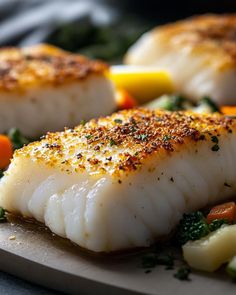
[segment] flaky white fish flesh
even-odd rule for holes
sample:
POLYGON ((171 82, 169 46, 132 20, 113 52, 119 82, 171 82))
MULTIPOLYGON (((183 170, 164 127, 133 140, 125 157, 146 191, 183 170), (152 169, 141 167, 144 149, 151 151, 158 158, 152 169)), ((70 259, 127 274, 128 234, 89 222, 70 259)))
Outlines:
POLYGON ((108 67, 100 61, 92 61, 82 56, 63 51, 51 46, 42 44, 21 49, 17 48, 6 48, 0 49, 0 133, 7 132, 10 128, 15 127, 19 129, 26 136, 35 138, 49 131, 62 131, 66 125, 68 127, 73 127, 78 124, 82 120, 86 120, 103 115, 107 115, 113 112, 116 107, 113 83, 107 77, 108 67))
POLYGON ((82 247, 97 252, 109 252, 118 250, 149 246, 157 239, 168 235, 175 227, 184 213, 200 209, 207 205, 223 201, 235 195, 236 191, 236 121, 217 114, 209 115, 196 114, 189 112, 178 112, 150 111, 143 109, 134 109, 116 113, 109 117, 101 118, 59 133, 49 133, 45 139, 30 144, 15 152, 14 157, 0 184, 0 206, 15 214, 20 214, 27 218, 33 218, 45 224, 57 235, 67 238, 82 247))
POLYGON ((138 65, 155 67, 167 70, 171 74, 175 87, 175 91, 183 94, 195 100, 199 100, 202 96, 210 96, 213 100, 219 104, 236 104, 236 41, 235 37, 236 33, 236 14, 222 15, 215 15, 209 14, 195 17, 174 23, 158 27, 142 36, 129 50, 124 61, 130 65, 138 65))

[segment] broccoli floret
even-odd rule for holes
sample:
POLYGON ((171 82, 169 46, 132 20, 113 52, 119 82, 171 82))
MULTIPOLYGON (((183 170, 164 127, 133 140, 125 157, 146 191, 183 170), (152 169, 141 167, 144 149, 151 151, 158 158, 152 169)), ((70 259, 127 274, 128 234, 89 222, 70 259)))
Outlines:
POLYGON ((229 224, 229 221, 226 219, 218 219, 214 220, 209 224, 208 225, 207 221, 202 212, 198 211, 193 213, 188 214, 184 214, 182 219, 180 221, 176 231, 175 240, 179 245, 183 245, 187 242, 191 240, 194 241, 202 238, 209 234, 210 232, 215 231, 225 224, 229 224))
POLYGON ((218 229, 223 225, 225 224, 229 224, 229 221, 226 219, 216 219, 212 221, 209 225, 209 229, 210 231, 214 231, 218 229))
POLYGON ((193 213, 188 214, 184 214, 182 219, 181 219, 179 224, 177 228, 176 236, 176 242, 180 245, 184 245, 187 241, 192 240, 196 240, 200 239, 210 233, 209 227, 204 216, 201 212, 198 211, 193 213))

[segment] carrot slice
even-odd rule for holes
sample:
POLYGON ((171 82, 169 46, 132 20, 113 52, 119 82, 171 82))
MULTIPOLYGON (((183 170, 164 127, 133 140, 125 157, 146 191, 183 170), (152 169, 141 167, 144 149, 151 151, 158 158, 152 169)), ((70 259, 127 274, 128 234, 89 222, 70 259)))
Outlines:
POLYGON ((3 135, 0 135, 0 169, 6 168, 10 163, 10 161, 12 157, 13 153, 13 149, 12 144, 10 140, 7 136, 3 135))
POLYGON ((214 220, 217 219, 226 219, 229 221, 234 221, 236 218, 236 206, 234 202, 228 202, 214 207, 212 208, 207 216, 207 222, 210 223, 214 220))
POLYGON ((236 115, 236 106, 222 106, 220 109, 221 112, 226 115, 236 115))
POLYGON ((122 89, 118 89, 116 92, 116 99, 118 107, 120 110, 125 109, 129 109, 134 107, 137 106, 137 103, 134 97, 129 94, 126 90, 122 89))

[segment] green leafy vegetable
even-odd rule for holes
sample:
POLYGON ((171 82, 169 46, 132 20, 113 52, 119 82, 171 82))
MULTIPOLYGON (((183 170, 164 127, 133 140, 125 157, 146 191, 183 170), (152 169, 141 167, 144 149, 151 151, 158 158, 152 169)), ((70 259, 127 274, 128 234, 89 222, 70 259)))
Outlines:
POLYGON ((186 109, 185 103, 187 103, 187 99, 182 96, 178 95, 164 95, 147 104, 146 106, 151 109, 158 109, 158 108, 170 111, 178 111, 186 109))
POLYGON ((192 102, 191 100, 181 95, 164 95, 150 102, 146 105, 147 108, 152 109, 162 109, 170 111, 192 110, 193 112, 200 113, 208 113, 219 112, 219 109, 217 105, 208 97, 204 97, 197 103, 192 102))
POLYGON ((13 128, 9 130, 8 135, 8 136, 12 142, 13 146, 14 149, 18 149, 24 146, 24 145, 29 143, 29 140, 24 137, 18 129, 14 128, 13 128))
POLYGON ((145 271, 146 275, 147 274, 151 272, 151 271, 152 270, 148 269, 146 270, 145 271))
POLYGON ((6 214, 5 210, 1 207, 0 208, 0 222, 4 222, 7 221, 6 214))
POLYGON ((162 265, 166 266, 167 269, 172 269, 174 266, 174 257, 170 254, 162 254, 152 253, 148 253, 142 257, 142 267, 145 268, 153 268, 157 266, 158 265, 162 265))
POLYGON ((216 136, 212 136, 211 139, 212 142, 217 143, 219 142, 218 137, 216 136))
POLYGON ((92 135, 90 134, 86 135, 85 134, 85 138, 89 140, 90 139, 92 138, 92 135))
POLYGON ((178 270, 174 275, 174 277, 180 280, 190 280, 189 277, 190 272, 191 274, 191 269, 187 266, 182 266, 182 267, 178 269, 178 270))
POLYGON ((116 145, 116 142, 112 139, 110 139, 110 146, 116 145))
POLYGON ((209 225, 209 229, 210 231, 214 231, 218 229, 223 225, 225 224, 229 224, 229 221, 226 219, 215 219, 217 220, 213 220, 209 225))
POLYGON ((129 18, 129 22, 124 19, 118 21, 112 25, 106 26, 99 26, 95 25, 90 22, 76 23, 72 23, 59 26, 57 30, 50 35, 47 42, 64 49, 74 52, 78 52, 92 58, 97 58, 109 61, 121 61, 123 56, 131 45, 149 28, 149 24, 144 24, 137 20, 133 20, 129 18))
POLYGON ((85 120, 81 120, 80 123, 80 125, 84 126, 86 123, 86 121, 85 120))
POLYGON ((188 214, 184 214, 183 218, 181 219, 179 224, 177 228, 176 238, 177 244, 181 245, 185 244, 187 241, 192 240, 196 240, 200 239, 205 236, 210 232, 208 225, 205 218, 202 213, 200 211, 188 214))
POLYGON ((138 134, 140 135, 136 135, 135 138, 139 139, 137 140, 146 141, 148 139, 148 135, 146 134, 138 134))
POLYGON ((157 254, 155 253, 147 253, 149 254, 145 254, 142 258, 142 267, 145 268, 153 268, 157 265, 156 260, 157 262, 157 254))
POLYGON ((176 96, 172 96, 171 99, 170 109, 168 110, 173 111, 183 110, 184 108, 184 103, 186 102, 186 98, 182 97, 184 96, 174 95, 176 96))
POLYGON ((200 104, 204 104, 210 108, 212 112, 220 112, 219 108, 210 97, 206 96, 204 97, 200 100, 200 104))
POLYGON ((235 283, 236 281, 236 256, 234 256, 230 261, 227 266, 226 269, 226 270, 228 274, 233 280, 235 283))
POLYGON ((181 219, 177 228, 176 234, 175 237, 177 244, 182 245, 191 240, 194 241, 202 238, 209 234, 209 233, 218 229, 224 224, 229 224, 229 221, 225 219, 213 220, 209 225, 207 222, 202 212, 198 211, 193 213, 188 214, 184 214, 183 218, 181 219))
POLYGON ((115 119, 114 122, 118 124, 122 124, 123 121, 120 119, 115 119))
POLYGON ((163 141, 169 141, 171 138, 171 136, 167 135, 166 134, 163 138, 163 141))
POLYGON ((220 149, 218 144, 216 144, 212 146, 211 150, 214 151, 218 151, 220 149))
POLYGON ((159 255, 157 259, 157 265, 162 265, 166 266, 166 269, 173 269, 174 265, 174 258, 171 254, 167 254, 165 255, 159 255))

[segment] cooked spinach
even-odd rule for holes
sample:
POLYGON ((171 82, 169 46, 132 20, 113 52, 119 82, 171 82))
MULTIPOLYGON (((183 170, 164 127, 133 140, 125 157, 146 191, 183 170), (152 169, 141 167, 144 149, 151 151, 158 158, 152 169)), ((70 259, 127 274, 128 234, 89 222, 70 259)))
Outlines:
POLYGON ((12 141, 13 147, 14 149, 18 149, 24 146, 24 145, 29 143, 29 141, 26 137, 25 138, 22 134, 17 128, 13 128, 9 130, 8 134, 7 134, 11 141, 12 141))

